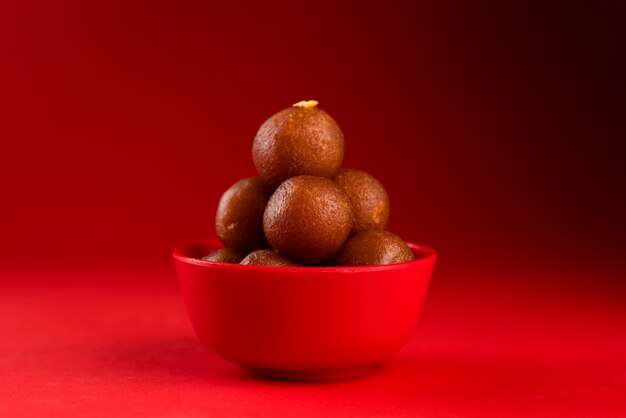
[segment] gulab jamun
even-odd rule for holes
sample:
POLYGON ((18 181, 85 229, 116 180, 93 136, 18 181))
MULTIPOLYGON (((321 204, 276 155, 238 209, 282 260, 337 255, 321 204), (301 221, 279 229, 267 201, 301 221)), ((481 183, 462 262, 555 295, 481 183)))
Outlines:
POLYGON ((299 266, 299 264, 283 256, 275 250, 269 249, 260 249, 252 252, 245 257, 240 263, 242 265, 271 266, 299 266))
POLYGON ((218 206, 215 223, 215 229, 218 236, 224 246, 244 253, 261 248, 267 248, 268 244, 263 233, 263 214, 267 203, 274 189, 261 179, 257 177, 240 179, 222 195, 218 206))
POLYGON ((208 261, 225 263, 234 264, 238 264, 244 259, 245 255, 235 250, 228 248, 222 248, 202 257, 202 260, 208 261))
POLYGON ((413 252, 401 238, 394 234, 387 231, 373 230, 368 230, 359 233, 349 238, 345 243, 331 263, 336 266, 362 266, 392 264, 411 261, 415 259, 413 252))
POLYGON ((334 181, 327 178, 312 176, 297 176, 287 180, 280 185, 269 200, 263 218, 263 228, 268 241, 273 248, 289 258, 305 264, 316 264, 324 262, 334 256, 341 247, 351 231, 353 218, 350 200, 334 181))
POLYGON ((344 134, 332 117, 316 106, 317 102, 311 101, 298 103, 273 115, 262 124, 257 133, 253 143, 252 153, 254 163, 261 177, 270 184, 275 186, 292 177, 300 175, 309 175, 332 178, 340 168, 344 158, 345 148, 344 134))
POLYGON ((386 191, 382 184, 375 178, 366 172, 354 169, 341 169, 334 179, 337 184, 349 198, 352 206, 354 217, 354 221, 352 229, 352 234, 371 229, 384 230, 387 225, 389 217, 389 199, 386 191))

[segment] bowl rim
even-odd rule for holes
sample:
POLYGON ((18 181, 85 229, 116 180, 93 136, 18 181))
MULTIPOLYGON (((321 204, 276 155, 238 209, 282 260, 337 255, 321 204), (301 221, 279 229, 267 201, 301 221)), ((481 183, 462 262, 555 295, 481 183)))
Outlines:
POLYGON ((401 270, 413 265, 426 263, 435 262, 438 256, 437 252, 432 248, 422 244, 407 242, 407 244, 416 255, 416 251, 420 252, 421 256, 411 261, 407 262, 383 265, 367 266, 260 266, 233 264, 203 260, 189 255, 189 251, 192 247, 203 246, 217 246, 223 249, 223 245, 217 237, 195 240, 186 242, 175 247, 172 253, 175 260, 188 264, 227 270, 235 270, 294 273, 303 273, 301 272, 326 274, 339 273, 356 273, 401 270))

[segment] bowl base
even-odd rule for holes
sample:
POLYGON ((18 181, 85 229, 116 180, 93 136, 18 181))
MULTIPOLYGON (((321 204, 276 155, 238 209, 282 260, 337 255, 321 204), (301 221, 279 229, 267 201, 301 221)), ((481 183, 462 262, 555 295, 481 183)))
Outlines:
POLYGON ((358 376, 367 372, 371 369, 372 366, 367 366, 365 367, 340 370, 328 372, 304 371, 294 371, 270 370, 242 367, 241 367, 244 373, 253 377, 257 378, 273 380, 300 381, 318 381, 344 379, 358 376))

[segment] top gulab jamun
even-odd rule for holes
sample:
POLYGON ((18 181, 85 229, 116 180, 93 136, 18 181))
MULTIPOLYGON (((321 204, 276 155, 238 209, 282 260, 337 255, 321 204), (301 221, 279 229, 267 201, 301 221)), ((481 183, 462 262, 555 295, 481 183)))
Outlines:
POLYGON ((339 127, 332 117, 316 106, 316 101, 298 103, 273 115, 262 124, 257 133, 253 143, 252 154, 254 163, 261 177, 268 183, 275 186, 292 177, 302 175, 308 175, 331 178, 335 176, 344 159, 345 147, 344 135, 339 127))

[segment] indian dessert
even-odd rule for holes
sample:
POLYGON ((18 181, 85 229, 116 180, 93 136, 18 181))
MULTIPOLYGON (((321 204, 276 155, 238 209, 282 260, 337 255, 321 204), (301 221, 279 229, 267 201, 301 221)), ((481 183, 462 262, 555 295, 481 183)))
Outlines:
POLYGON ((332 117, 318 107, 316 101, 303 101, 281 111, 272 116, 263 123, 254 138, 252 151, 253 161, 261 177, 269 184, 277 186, 291 177, 302 175, 309 175, 332 178, 340 168, 344 158, 345 148, 344 134, 332 117))
POLYGON ((215 251, 203 257, 202 256, 202 260, 208 261, 225 263, 234 264, 238 264, 244 259, 245 255, 235 250, 228 248, 223 248, 215 251))
POLYGON ((299 266, 299 264, 283 256, 275 250, 269 249, 260 249, 252 252, 245 257, 239 264, 246 265, 269 266, 299 266))
POLYGON ((360 170, 350 169, 341 169, 334 179, 337 184, 349 198, 352 206, 354 218, 352 229, 352 234, 371 229, 383 230, 386 228, 389 217, 389 199, 386 190, 379 181, 369 174, 360 170))
POLYGON ((256 178, 245 178, 237 182, 222 195, 218 206, 215 223, 215 229, 218 237, 226 247, 245 253, 260 248, 266 248, 268 245, 263 232, 263 214, 268 201, 274 189, 258 177, 256 178))
POLYGON ((263 216, 263 230, 270 245, 276 250, 289 258, 305 264, 316 264, 325 262, 335 255, 344 243, 352 228, 353 216, 349 198, 331 179, 313 176, 297 176, 289 179, 282 183, 270 198, 263 216))
POLYGON ((390 264, 406 262, 411 261, 415 259, 413 252, 401 238, 394 234, 386 231, 374 230, 368 230, 359 233, 348 239, 333 260, 332 264, 336 266, 364 266, 390 264))
POLYGON ((273 115, 262 124, 253 141, 252 156, 260 177, 242 179, 229 188, 221 197, 215 219, 215 230, 225 248, 204 256, 202 260, 245 265, 280 266, 331 265, 336 266, 367 266, 406 262, 414 259, 413 252, 402 239, 386 230, 390 214, 390 202, 386 190, 376 178, 362 170, 341 168, 345 151, 344 135, 332 117, 318 107, 317 101, 302 101, 273 115))

